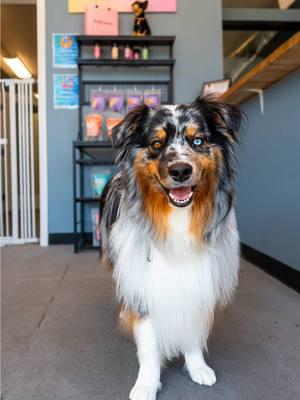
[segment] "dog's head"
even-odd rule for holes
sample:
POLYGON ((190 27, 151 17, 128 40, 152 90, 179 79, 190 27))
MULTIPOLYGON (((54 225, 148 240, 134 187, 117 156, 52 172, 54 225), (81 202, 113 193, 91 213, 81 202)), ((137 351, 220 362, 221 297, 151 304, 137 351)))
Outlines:
POLYGON ((136 1, 131 4, 132 10, 137 17, 141 16, 147 8, 148 4, 148 1, 136 1))
POLYGON ((152 220, 156 214, 166 214, 173 207, 185 207, 191 204, 195 215, 195 225, 204 220, 208 223, 211 215, 216 192, 221 191, 227 202, 227 213, 231 206, 233 193, 234 165, 234 155, 238 132, 241 120, 241 112, 235 107, 214 100, 210 97, 199 97, 191 104, 171 106, 162 106, 157 112, 143 105, 130 112, 120 124, 114 128, 112 138, 117 154, 116 160, 119 167, 125 168, 134 179, 143 198, 145 207, 152 220))

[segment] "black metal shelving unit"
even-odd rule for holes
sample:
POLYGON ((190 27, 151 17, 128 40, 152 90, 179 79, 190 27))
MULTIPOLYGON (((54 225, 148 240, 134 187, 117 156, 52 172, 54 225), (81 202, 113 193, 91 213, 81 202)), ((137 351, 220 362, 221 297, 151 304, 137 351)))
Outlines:
POLYGON ((173 69, 175 62, 173 58, 173 46, 176 36, 148 36, 144 37, 124 36, 106 36, 78 35, 76 39, 79 47, 78 70, 79 78, 79 131, 77 140, 73 142, 73 181, 74 233, 74 252, 76 253, 81 250, 93 248, 90 232, 85 232, 85 205, 90 204, 98 204, 100 199, 84 195, 84 181, 85 177, 84 170, 85 166, 114 166, 114 156, 110 141, 84 141, 84 120, 83 115, 84 107, 90 105, 90 91, 99 87, 109 90, 121 90, 132 89, 143 90, 152 88, 161 90, 162 96, 162 104, 173 104, 173 69), (149 46, 151 52, 151 47, 168 49, 163 54, 163 58, 150 58, 146 60, 126 60, 121 58, 117 60, 104 57, 98 60, 91 58, 92 46, 97 42, 106 49, 116 42, 118 46, 124 46, 128 44, 135 47, 149 46), (151 69, 160 67, 167 70, 168 77, 164 80, 150 79, 123 79, 109 80, 105 79, 105 72, 101 72, 101 67, 114 72, 117 67, 128 68, 136 68, 135 78, 138 77, 139 70, 151 74, 151 69), (97 79, 89 79, 84 75, 87 68, 97 69, 97 79))

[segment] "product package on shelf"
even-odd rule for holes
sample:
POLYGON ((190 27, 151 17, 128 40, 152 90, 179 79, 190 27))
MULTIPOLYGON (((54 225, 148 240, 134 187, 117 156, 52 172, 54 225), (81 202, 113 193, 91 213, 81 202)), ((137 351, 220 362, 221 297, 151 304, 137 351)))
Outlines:
POLYGON ((107 140, 111 140, 112 136, 112 129, 122 121, 124 117, 124 115, 116 113, 108 113, 106 117, 106 136, 107 140))
POLYGON ((137 107, 143 103, 143 92, 135 90, 131 90, 133 91, 127 91, 126 98, 127 112, 128 112, 137 107))
POLYGON ((91 211, 92 227, 93 245, 94 247, 99 246, 100 242, 101 235, 100 232, 100 215, 99 208, 92 208, 91 211))
POLYGON ((106 109, 106 105, 107 101, 108 93, 105 92, 101 90, 92 90, 91 93, 91 106, 93 110, 98 111, 102 113, 104 113, 106 109))
POLYGON ((91 174, 91 178, 92 196, 95 197, 100 197, 101 194, 105 186, 110 179, 112 175, 112 172, 110 168, 104 167, 94 167, 96 168, 92 168, 91 174))
POLYGON ((103 139, 103 116, 99 114, 94 113, 90 113, 85 116, 86 126, 86 140, 90 141, 99 140, 103 139))
POLYGON ((108 111, 111 112, 123 114, 125 113, 125 106, 124 108, 125 101, 125 97, 124 92, 118 91, 114 91, 108 94, 108 111))
POLYGON ((161 106, 161 94, 160 90, 151 90, 149 91, 145 91, 144 94, 144 102, 149 108, 156 109, 161 106))

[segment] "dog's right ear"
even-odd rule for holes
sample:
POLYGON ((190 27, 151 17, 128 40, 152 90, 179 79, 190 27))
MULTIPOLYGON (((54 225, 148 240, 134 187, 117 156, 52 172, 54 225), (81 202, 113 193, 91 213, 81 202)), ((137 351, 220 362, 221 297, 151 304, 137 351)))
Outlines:
POLYGON ((130 149, 140 141, 143 134, 147 125, 150 113, 150 108, 144 104, 137 107, 133 110, 129 112, 123 120, 117 125, 113 128, 112 133, 112 142, 113 146, 116 150, 116 163, 119 164, 127 158, 130 149))

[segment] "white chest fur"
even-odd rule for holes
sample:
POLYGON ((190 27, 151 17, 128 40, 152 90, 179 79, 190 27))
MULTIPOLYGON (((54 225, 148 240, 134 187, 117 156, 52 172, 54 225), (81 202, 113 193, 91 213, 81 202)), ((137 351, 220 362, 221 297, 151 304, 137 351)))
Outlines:
POLYGON ((112 238, 117 257, 113 275, 116 282, 118 296, 131 308, 138 310, 144 310, 151 316, 158 339, 159 345, 162 353, 169 357, 185 351, 190 351, 199 346, 205 346, 210 324, 215 306, 222 294, 222 285, 228 286, 227 291, 231 291, 236 282, 237 266, 237 258, 236 229, 234 224, 233 229, 234 233, 230 239, 235 250, 230 252, 236 255, 224 264, 225 250, 230 242, 226 238, 221 240, 212 247, 205 246, 198 247, 189 234, 189 207, 181 208, 175 208, 169 219, 170 233, 167 240, 162 243, 151 242, 148 238, 141 235, 141 230, 139 226, 131 223, 125 218, 121 218, 114 227, 112 238), (224 270, 229 266, 230 271, 224 270), (234 264, 231 268, 230 263, 234 264))

